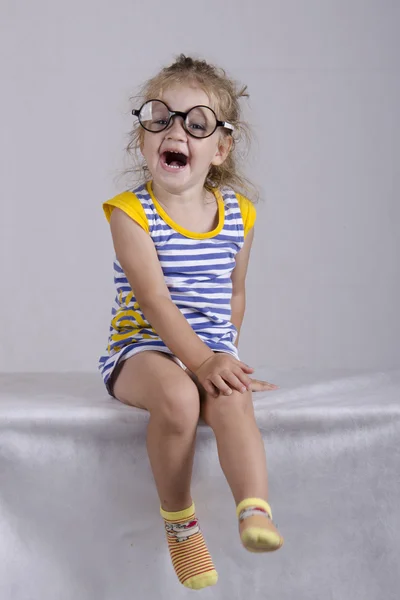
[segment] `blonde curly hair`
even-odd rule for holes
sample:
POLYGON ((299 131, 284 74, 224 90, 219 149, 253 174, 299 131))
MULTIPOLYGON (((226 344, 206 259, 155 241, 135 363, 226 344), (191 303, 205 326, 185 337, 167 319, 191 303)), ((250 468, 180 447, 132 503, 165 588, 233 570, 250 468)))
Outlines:
MULTIPOLYGON (((205 181, 204 187, 208 190, 217 187, 227 186, 244 195, 254 202, 259 199, 259 192, 252 182, 244 175, 238 167, 238 163, 243 164, 244 159, 248 152, 252 136, 249 125, 241 120, 241 110, 239 100, 244 97, 248 97, 247 86, 240 86, 233 80, 229 78, 223 69, 210 64, 203 60, 195 59, 182 54, 176 58, 174 63, 162 69, 159 73, 142 85, 138 95, 131 97, 132 108, 137 108, 150 99, 159 97, 166 88, 181 84, 195 84, 205 91, 215 106, 219 119, 227 121, 234 125, 233 142, 231 150, 223 164, 217 166, 211 165, 205 181)), ((139 123, 135 123, 128 135, 128 143, 125 149, 127 153, 130 166, 121 173, 132 177, 136 185, 151 180, 151 175, 140 151, 141 144, 143 140, 144 132, 139 123)), ((223 135, 232 135, 224 131, 223 135)))

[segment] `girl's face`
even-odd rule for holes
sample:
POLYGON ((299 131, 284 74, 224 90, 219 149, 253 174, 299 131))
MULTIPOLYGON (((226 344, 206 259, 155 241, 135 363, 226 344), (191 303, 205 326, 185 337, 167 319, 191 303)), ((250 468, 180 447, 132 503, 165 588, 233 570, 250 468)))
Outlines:
MULTIPOLYGON (((173 194, 178 194, 196 186, 203 187, 208 172, 211 165, 221 165, 226 158, 232 144, 231 136, 223 134, 220 127, 209 137, 202 139, 192 137, 184 130, 182 118, 176 116, 171 120, 168 129, 155 133, 144 130, 144 134, 141 149, 154 182, 167 191, 173 194), (169 166, 166 161, 165 151, 173 151, 181 153, 187 157, 185 166, 169 166)), ((165 90, 159 99, 164 101, 170 110, 186 112, 194 106, 201 105, 211 106, 209 98, 205 91, 198 87, 188 85, 172 87, 165 90)), ((217 118, 221 119, 224 117, 216 112, 217 118)))

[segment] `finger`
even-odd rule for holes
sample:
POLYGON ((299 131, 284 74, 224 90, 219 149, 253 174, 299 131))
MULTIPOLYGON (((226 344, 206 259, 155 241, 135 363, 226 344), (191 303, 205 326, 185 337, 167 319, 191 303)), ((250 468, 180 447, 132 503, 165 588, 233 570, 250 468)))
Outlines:
POLYGON ((241 361, 239 361, 239 365, 242 370, 246 373, 250 373, 254 372, 254 369, 248 365, 244 363, 241 361))
POLYGON ((280 387, 261 380, 251 379, 251 390, 255 392, 262 391, 271 391, 279 388, 280 387))
POLYGON ((206 380, 203 385, 204 388, 207 393, 213 397, 217 398, 219 394, 219 390, 217 390, 211 381, 206 380))
POLYGON ((251 391, 256 392, 265 391, 268 389, 269 389, 263 382, 256 380, 252 380, 251 385, 251 391))
POLYGON ((224 395, 230 395, 232 394, 232 390, 219 375, 215 375, 212 380, 212 382, 219 391, 224 395))
POLYGON ((242 382, 240 377, 236 376, 237 375, 233 372, 229 371, 223 373, 223 377, 225 381, 229 386, 229 387, 242 393, 246 392, 247 388, 246 384, 242 382))
POLYGON ((268 389, 277 389, 280 387, 276 385, 262 380, 255 380, 257 381, 268 389))
POLYGON ((243 387, 247 388, 246 389, 245 391, 250 389, 251 385, 252 379, 248 376, 239 368, 234 371, 235 376, 239 379, 243 387))

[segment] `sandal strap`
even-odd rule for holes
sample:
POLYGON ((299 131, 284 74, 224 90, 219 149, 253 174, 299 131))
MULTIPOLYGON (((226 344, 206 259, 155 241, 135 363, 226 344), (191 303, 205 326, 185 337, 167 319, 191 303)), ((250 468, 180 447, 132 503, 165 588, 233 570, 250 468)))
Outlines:
POLYGON ((248 508, 255 509, 259 509, 263 510, 273 519, 271 508, 268 502, 261 498, 251 497, 252 498, 247 498, 243 500, 237 505, 236 509, 237 517, 239 517, 239 515, 243 510, 248 508))
POLYGON ((251 516, 263 516, 267 518, 272 521, 271 517, 266 510, 260 507, 255 506, 251 506, 243 509, 239 514, 239 521, 241 522, 245 519, 251 516))

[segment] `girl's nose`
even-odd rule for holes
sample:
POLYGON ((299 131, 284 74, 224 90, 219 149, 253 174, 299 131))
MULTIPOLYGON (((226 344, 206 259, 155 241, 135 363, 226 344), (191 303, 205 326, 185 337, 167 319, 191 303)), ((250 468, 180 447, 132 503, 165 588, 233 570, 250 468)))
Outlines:
POLYGON ((167 129, 167 139, 174 138, 172 139, 186 140, 186 132, 183 125, 183 118, 176 116, 173 117, 169 126, 167 129))

